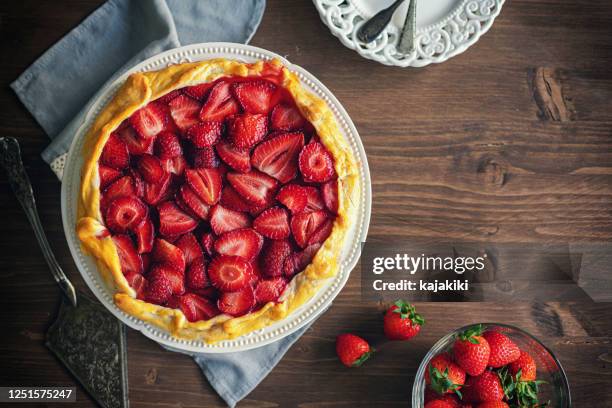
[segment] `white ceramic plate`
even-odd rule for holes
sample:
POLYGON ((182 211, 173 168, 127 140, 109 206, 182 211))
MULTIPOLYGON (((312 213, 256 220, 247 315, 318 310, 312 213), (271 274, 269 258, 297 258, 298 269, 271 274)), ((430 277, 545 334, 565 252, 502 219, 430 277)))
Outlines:
POLYGON ((361 242, 365 241, 369 224, 371 205, 371 187, 369 171, 364 150, 355 126, 342 106, 329 90, 313 76, 300 67, 271 52, 255 47, 229 43, 204 43, 178 48, 155 56, 134 67, 111 84, 105 87, 87 115, 85 121, 77 133, 69 150, 64 171, 61 197, 63 224, 71 253, 83 278, 98 299, 117 317, 124 323, 163 345, 178 351, 220 353, 241 351, 262 346, 278 340, 296 331, 311 321, 329 306, 345 284, 360 255, 361 242), (355 204, 357 208, 355 221, 347 237, 341 256, 340 270, 311 300, 283 320, 270 326, 235 339, 208 345, 202 342, 181 340, 160 329, 123 312, 112 302, 113 291, 105 285, 93 259, 83 253, 75 232, 77 199, 79 194, 82 162, 81 151, 85 135, 95 118, 131 72, 158 70, 175 63, 210 59, 219 57, 230 58, 248 62, 278 58, 292 71, 297 74, 305 87, 326 101, 333 111, 340 126, 341 134, 348 142, 357 160, 360 174, 360 197, 355 204))
POLYGON ((477 41, 488 30, 499 13, 505 0, 417 0, 417 31, 414 51, 410 54, 399 53, 396 49, 397 39, 403 25, 408 5, 407 0, 397 9, 390 24, 376 40, 366 45, 357 40, 356 33, 363 23, 379 11, 392 4, 394 0, 313 0, 323 21, 345 46, 356 51, 365 58, 374 60, 386 65, 421 67, 434 63, 439 63, 463 52, 477 41))

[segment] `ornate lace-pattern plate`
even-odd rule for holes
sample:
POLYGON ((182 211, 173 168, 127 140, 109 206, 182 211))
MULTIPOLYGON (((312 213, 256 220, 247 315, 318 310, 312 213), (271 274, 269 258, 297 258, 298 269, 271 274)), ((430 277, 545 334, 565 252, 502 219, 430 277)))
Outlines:
POLYGON ((377 61, 383 64, 404 67, 421 67, 434 63, 439 63, 463 52, 477 41, 488 30, 499 13, 505 0, 417 0, 417 31, 414 51, 408 55, 397 52, 396 45, 406 13, 408 0, 397 10, 392 21, 378 38, 367 45, 359 42, 356 37, 357 31, 366 20, 378 11, 391 4, 393 0, 313 0, 323 21, 345 46, 358 52, 363 57, 377 61))

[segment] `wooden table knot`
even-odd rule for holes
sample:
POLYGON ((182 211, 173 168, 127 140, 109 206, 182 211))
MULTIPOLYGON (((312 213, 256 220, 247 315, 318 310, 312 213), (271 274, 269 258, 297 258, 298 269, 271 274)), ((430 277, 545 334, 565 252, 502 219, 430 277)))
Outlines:
POLYGON ((157 383, 158 373, 156 368, 150 368, 145 375, 145 383, 149 385, 153 385, 157 383))
POLYGON ((538 118, 545 120, 563 122, 571 121, 575 119, 575 113, 573 105, 570 99, 564 96, 559 71, 551 68, 543 67, 539 67, 529 71, 529 81, 533 96, 539 110, 538 118))
POLYGON ((477 172, 485 185, 488 186, 502 187, 506 183, 508 179, 507 174, 507 166, 504 164, 497 161, 496 159, 488 157, 483 159, 480 163, 477 169, 477 172))

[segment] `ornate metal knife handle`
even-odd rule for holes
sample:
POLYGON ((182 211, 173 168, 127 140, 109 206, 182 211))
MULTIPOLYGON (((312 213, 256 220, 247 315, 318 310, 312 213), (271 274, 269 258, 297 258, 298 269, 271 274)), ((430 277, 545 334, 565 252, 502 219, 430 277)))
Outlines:
POLYGON ((0 137, 0 165, 6 170, 9 182, 17 198, 24 210, 29 220, 47 263, 56 281, 66 296, 75 307, 77 303, 75 289, 64 273, 56 259, 49 244, 43 229, 36 207, 32 187, 22 162, 20 152, 19 144, 15 138, 7 137, 0 137))
POLYGON ((405 0, 396 0, 393 4, 377 13, 361 26, 357 33, 357 38, 362 42, 366 44, 376 39, 382 32, 389 23, 396 10, 405 0))

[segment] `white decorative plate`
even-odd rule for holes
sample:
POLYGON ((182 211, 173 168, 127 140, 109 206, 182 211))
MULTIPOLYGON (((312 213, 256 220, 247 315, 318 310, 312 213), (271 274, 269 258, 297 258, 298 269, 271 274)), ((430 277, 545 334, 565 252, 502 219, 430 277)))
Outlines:
POLYGON ((308 72, 271 52, 255 47, 229 43, 205 43, 182 47, 159 54, 135 66, 111 84, 105 87, 87 115, 83 124, 76 134, 68 153, 63 178, 61 199, 63 224, 71 253, 82 276, 96 297, 121 321, 161 344, 175 350, 190 353, 196 352, 219 353, 242 351, 262 346, 278 340, 296 331, 311 321, 329 306, 345 284, 360 255, 361 242, 365 241, 369 224, 371 205, 371 182, 365 152, 355 126, 342 106, 329 90, 308 72), (80 244, 75 232, 77 200, 80 187, 82 160, 81 153, 84 136, 101 110, 109 101, 131 72, 158 70, 175 63, 210 59, 219 57, 236 59, 246 62, 278 58, 292 71, 296 73, 306 88, 326 101, 333 111, 340 126, 341 134, 348 142, 357 160, 360 174, 360 197, 355 203, 358 207, 352 229, 347 235, 341 258, 340 269, 335 278, 330 279, 313 298, 286 318, 270 326, 235 339, 209 345, 202 342, 177 339, 168 333, 123 312, 113 302, 113 291, 105 285, 93 259, 82 252, 80 244))
POLYGON ((404 2, 396 11, 390 24, 376 40, 366 45, 357 40, 356 35, 357 31, 365 21, 381 10, 392 4, 394 0, 313 0, 323 21, 345 46, 356 51, 364 57, 384 64, 405 67, 422 67, 432 63, 439 63, 463 52, 478 40, 480 36, 486 33, 499 13, 505 0, 418 0, 416 13, 417 27, 414 51, 410 54, 399 53, 395 48, 407 11, 408 1, 404 2))

